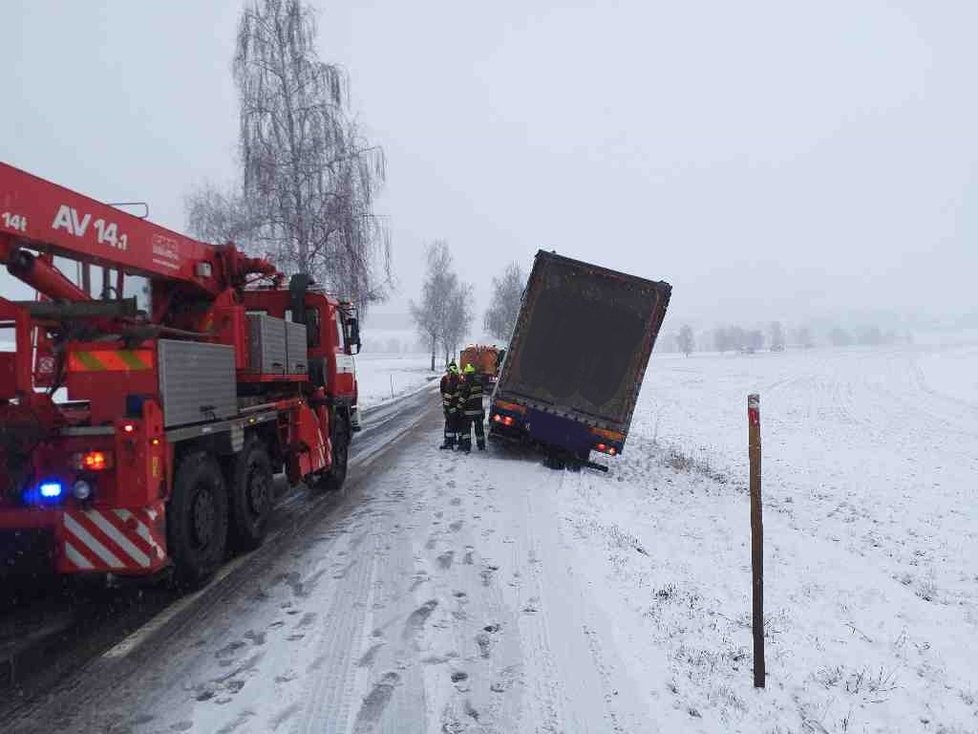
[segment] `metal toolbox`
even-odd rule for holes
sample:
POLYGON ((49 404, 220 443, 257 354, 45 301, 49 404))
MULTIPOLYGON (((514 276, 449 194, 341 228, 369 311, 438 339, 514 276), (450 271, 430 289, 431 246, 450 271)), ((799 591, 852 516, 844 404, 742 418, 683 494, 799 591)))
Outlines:
POLYGON ((158 343, 159 384, 165 428, 231 417, 237 412, 237 404, 234 347, 226 345, 161 339, 158 343))
POLYGON ((285 374, 287 362, 286 333, 286 322, 282 319, 268 316, 264 314, 247 314, 249 330, 249 366, 252 371, 268 374, 285 374))
POLYGON ((287 357, 286 368, 287 374, 305 374, 308 370, 307 329, 305 324, 286 322, 286 351, 287 357))

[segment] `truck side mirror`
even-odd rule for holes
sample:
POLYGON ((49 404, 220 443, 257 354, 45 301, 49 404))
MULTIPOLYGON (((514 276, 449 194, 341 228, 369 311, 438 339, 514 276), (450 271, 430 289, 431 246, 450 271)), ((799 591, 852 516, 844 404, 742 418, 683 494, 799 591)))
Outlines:
POLYGON ((355 317, 350 317, 346 320, 347 334, 347 342, 348 348, 351 354, 359 354, 361 345, 359 326, 359 320, 355 317))

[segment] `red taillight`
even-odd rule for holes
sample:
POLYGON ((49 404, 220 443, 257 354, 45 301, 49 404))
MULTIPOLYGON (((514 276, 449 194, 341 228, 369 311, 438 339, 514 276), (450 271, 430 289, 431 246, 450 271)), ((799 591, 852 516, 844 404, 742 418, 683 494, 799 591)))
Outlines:
POLYGON ((493 417, 493 421, 498 423, 502 422, 502 418, 499 414, 495 414, 493 417))
POLYGON ((503 424, 507 426, 512 426, 514 422, 514 419, 510 416, 504 416, 503 419, 503 424))
POLYGON ((606 453, 612 456, 617 455, 617 450, 614 446, 610 446, 604 443, 599 443, 593 448, 600 452, 606 453))
POLYGON ((99 451, 89 451, 83 453, 75 454, 73 463, 76 470, 92 472, 97 472, 104 471, 112 467, 112 456, 111 452, 99 451))

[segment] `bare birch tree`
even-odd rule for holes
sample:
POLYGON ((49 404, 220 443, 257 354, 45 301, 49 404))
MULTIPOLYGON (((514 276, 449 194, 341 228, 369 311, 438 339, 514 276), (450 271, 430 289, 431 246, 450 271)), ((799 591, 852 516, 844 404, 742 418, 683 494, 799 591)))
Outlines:
POLYGON ((448 300, 448 313, 443 325, 441 339, 445 354, 446 362, 458 352, 462 342, 468 334, 473 316, 472 302, 473 298, 473 286, 469 284, 456 282, 448 300))
POLYGON ((383 150, 368 143, 347 110, 348 79, 340 67, 321 62, 316 51, 316 24, 312 9, 300 0, 252 0, 241 13, 233 71, 240 98, 240 150, 243 173, 243 198, 252 226, 249 238, 252 248, 271 253, 285 272, 305 272, 321 283, 362 305, 382 298, 389 275, 389 240, 385 222, 373 212, 374 198, 387 175, 383 150))
POLYGON ((434 241, 427 246, 426 251, 427 266, 420 302, 411 302, 410 310, 419 335, 429 347, 431 355, 431 371, 435 370, 436 354, 443 335, 451 304, 452 295, 457 288, 457 275, 452 271, 453 259, 447 243, 443 241, 434 241))
POLYGON ((526 275, 518 263, 514 262, 507 266, 501 277, 492 279, 493 291, 490 305, 484 316, 484 327, 489 334, 501 340, 510 340, 519 311, 526 280, 526 275))

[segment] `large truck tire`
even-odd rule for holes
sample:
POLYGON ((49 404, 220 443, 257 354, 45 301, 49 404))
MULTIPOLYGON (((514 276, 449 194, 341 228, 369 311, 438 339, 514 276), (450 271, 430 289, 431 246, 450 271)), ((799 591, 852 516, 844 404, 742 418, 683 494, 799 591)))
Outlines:
POLYGON ((253 550, 261 545, 265 537, 274 502, 274 477, 270 457, 263 443, 256 437, 251 437, 235 458, 228 495, 229 509, 229 542, 234 549, 242 551, 253 550))
POLYGON ((228 523, 228 497, 223 475, 217 462, 209 453, 201 451, 188 454, 180 462, 176 472, 173 494, 166 510, 168 549, 174 564, 174 580, 178 585, 195 589, 209 581, 224 560, 226 548, 228 523))

